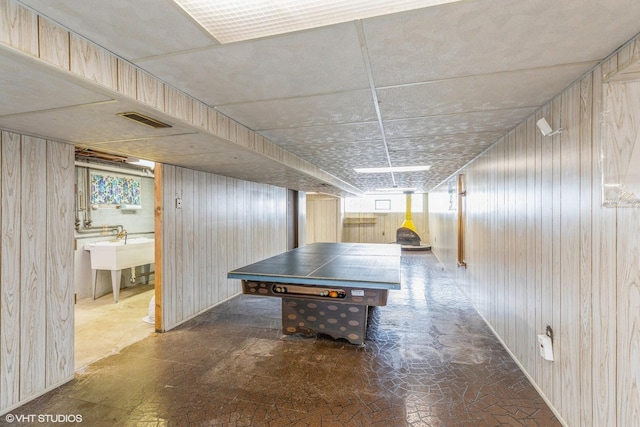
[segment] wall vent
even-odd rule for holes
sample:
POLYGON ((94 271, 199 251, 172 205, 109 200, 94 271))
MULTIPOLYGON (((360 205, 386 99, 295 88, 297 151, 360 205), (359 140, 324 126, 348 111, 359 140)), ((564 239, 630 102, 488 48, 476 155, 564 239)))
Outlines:
POLYGON ((118 115, 129 119, 145 125, 150 126, 154 128, 171 128, 172 126, 163 122, 157 120, 136 112, 124 112, 122 113, 118 113, 118 115))

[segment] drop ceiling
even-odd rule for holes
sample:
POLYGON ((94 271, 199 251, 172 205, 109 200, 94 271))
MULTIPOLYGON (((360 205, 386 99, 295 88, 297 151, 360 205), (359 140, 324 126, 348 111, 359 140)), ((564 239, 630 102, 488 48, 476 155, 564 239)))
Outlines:
MULTIPOLYGON (((352 170, 360 167, 400 166, 430 164, 430 171, 394 174, 395 185, 428 191, 466 164, 640 31, 640 2, 634 0, 475 0, 461 1, 258 39, 221 44, 170 0, 21 0, 22 4, 106 49, 245 126, 292 153, 363 192, 394 185, 390 174, 359 175, 352 170)), ((4 90, 0 102, 0 127, 53 138, 83 146, 305 191, 346 192, 221 139, 199 134, 178 125, 168 129, 148 130, 115 116, 127 102, 87 88, 29 60, 8 55, 1 49, 0 78, 4 90)))

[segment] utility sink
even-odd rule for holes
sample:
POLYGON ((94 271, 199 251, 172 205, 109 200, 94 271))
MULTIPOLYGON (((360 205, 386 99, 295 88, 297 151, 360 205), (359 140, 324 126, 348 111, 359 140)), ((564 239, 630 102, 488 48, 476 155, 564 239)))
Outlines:
POLYGON ((143 237, 125 240, 109 241, 89 243, 84 246, 90 253, 92 276, 93 296, 94 300, 96 296, 96 279, 98 270, 110 270, 111 272, 114 302, 118 302, 121 272, 122 269, 131 268, 142 265, 151 264, 155 262, 155 240, 143 237))

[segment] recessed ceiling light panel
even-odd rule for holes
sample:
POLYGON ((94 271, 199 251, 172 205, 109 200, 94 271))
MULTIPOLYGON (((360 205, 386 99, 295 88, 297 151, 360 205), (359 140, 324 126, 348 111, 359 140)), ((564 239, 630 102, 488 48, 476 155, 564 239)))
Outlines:
POLYGON ((358 173, 389 173, 412 172, 416 172, 425 171, 429 170, 431 166, 427 165, 422 166, 410 166, 388 167, 383 167, 361 168, 355 168, 354 170, 358 173))
POLYGON ((286 33, 377 16, 454 2, 458 0, 289 0, 173 0, 182 8, 199 24, 222 44, 286 33))
POLYGON ((379 194, 383 193, 390 194, 396 193, 417 192, 422 192, 417 189, 418 188, 408 187, 392 187, 388 188, 379 188, 375 189, 375 192, 369 192, 365 194, 379 194))

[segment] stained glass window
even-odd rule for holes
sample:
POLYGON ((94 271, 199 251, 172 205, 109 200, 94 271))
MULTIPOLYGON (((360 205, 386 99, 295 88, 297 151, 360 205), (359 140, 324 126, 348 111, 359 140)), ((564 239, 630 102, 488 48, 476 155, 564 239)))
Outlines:
POLYGON ((96 174, 92 174, 91 179, 91 203, 94 205, 119 205, 123 204, 134 205, 141 205, 140 181, 133 178, 128 178, 115 176, 96 174))

